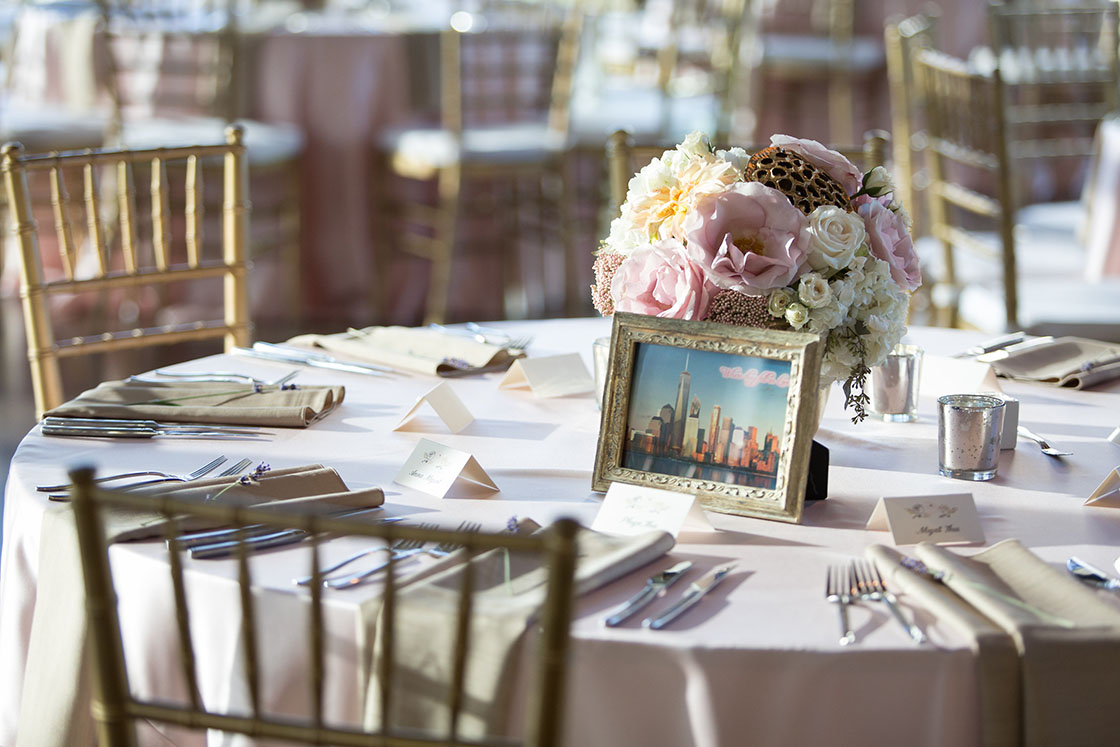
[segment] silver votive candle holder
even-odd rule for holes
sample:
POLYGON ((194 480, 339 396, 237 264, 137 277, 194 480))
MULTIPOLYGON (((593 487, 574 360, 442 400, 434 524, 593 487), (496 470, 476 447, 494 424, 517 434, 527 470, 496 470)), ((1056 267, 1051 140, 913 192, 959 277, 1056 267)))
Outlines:
POLYGON ((602 337, 594 340, 592 346, 592 354, 596 397, 598 406, 601 410, 608 376, 611 337, 602 337))
POLYGON ((952 478, 977 481, 992 479, 997 474, 1005 402, 1001 399, 993 396, 974 394, 952 394, 938 397, 938 453, 940 474, 952 478))
POLYGON ((893 348, 883 363, 871 369, 871 382, 870 405, 873 414, 883 420, 893 422, 909 422, 917 419, 917 410, 923 349, 917 346, 900 344, 893 348))

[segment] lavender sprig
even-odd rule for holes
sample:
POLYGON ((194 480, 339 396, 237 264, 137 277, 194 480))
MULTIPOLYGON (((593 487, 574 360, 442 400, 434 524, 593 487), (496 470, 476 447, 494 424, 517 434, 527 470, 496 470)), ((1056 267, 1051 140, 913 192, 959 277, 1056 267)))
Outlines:
POLYGON ((251 472, 243 474, 236 480, 225 486, 215 494, 206 498, 207 501, 217 500, 225 492, 238 485, 249 486, 258 485, 262 476, 272 469, 268 463, 260 462, 251 472))

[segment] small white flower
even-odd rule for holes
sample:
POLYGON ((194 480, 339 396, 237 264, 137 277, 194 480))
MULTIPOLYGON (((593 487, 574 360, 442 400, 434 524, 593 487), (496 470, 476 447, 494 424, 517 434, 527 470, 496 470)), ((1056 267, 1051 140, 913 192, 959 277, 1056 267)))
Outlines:
POLYGON ((687 156, 697 156, 710 155, 712 152, 712 147, 707 135, 701 131, 697 130, 692 132, 677 146, 677 150, 687 156))
POLYGON ((800 329, 805 325, 809 318, 809 311, 804 305, 794 302, 789 305, 785 312, 785 318, 794 330, 800 329))
POLYGON ((905 227, 908 232, 912 233, 913 229, 913 218, 907 209, 902 203, 895 200, 889 205, 889 209, 901 218, 905 227))
POLYGON ((892 178, 889 172, 883 166, 877 166, 865 175, 863 183, 863 191, 874 198, 895 191, 895 186, 892 178))
POLYGON ((829 303, 831 299, 831 290, 828 283, 819 273, 811 272, 804 275, 800 278, 798 289, 798 295, 802 303, 811 309, 819 308, 829 303))
POLYGON ((795 299, 793 292, 787 288, 778 288, 773 291, 770 296, 768 302, 768 310, 770 314, 776 318, 781 318, 785 316, 786 310, 795 299))
POLYGON ((809 215, 809 232, 810 236, 808 262, 812 269, 821 272, 837 271, 851 264, 855 254, 865 240, 866 232, 862 219, 856 214, 847 212, 837 206, 820 206, 809 215))
POLYGON ((714 155, 719 159, 733 165, 737 172, 744 172, 751 156, 742 147, 733 147, 727 150, 717 150, 714 155))

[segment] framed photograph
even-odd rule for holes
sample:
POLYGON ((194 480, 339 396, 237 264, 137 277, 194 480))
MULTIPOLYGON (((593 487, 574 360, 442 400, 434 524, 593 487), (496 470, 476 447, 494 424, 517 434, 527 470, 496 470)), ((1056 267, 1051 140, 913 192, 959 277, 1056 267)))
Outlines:
POLYGON ((816 413, 822 349, 818 335, 615 313, 611 349, 592 488, 603 492, 615 481, 696 494, 705 508, 720 512, 791 522, 801 521, 811 444, 818 420, 816 413))

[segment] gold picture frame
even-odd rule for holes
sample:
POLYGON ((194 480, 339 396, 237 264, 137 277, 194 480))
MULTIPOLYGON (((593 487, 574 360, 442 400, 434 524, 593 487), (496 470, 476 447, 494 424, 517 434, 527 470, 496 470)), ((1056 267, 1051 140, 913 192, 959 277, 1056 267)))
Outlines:
POLYGON ((696 494, 704 507, 712 511, 796 523, 801 521, 812 440, 816 428, 822 344, 818 335, 619 313, 614 314, 610 359, 592 482, 592 490, 605 491, 613 481, 696 494))

